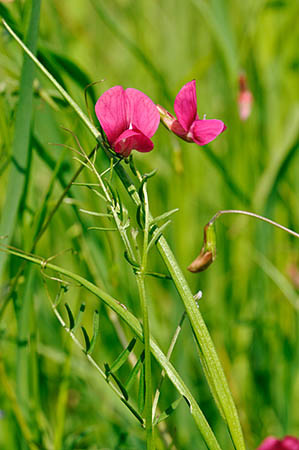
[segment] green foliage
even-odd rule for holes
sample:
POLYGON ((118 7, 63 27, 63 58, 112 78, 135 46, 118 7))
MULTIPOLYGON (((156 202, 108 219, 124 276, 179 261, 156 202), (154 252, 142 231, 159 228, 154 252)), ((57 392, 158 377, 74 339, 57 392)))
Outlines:
MULTIPOLYGON (((37 55, 84 110, 84 87, 91 82, 106 79, 90 90, 90 108, 103 91, 116 84, 140 89, 172 112, 174 95, 186 81, 196 77, 200 115, 222 119, 228 127, 224 134, 206 148, 176 140, 161 127, 154 138, 155 149, 149 154, 135 154, 126 169, 130 168, 141 197, 146 180, 153 220, 149 232, 147 273, 146 282, 149 293, 151 331, 163 349, 167 349, 182 311, 182 305, 161 261, 154 244, 165 233, 181 266, 186 268, 201 250, 203 227, 216 211, 222 209, 246 209, 257 212, 298 231, 298 110, 297 85, 298 67, 297 46, 294 38, 298 9, 295 2, 226 2, 221 0, 176 2, 77 0, 72 2, 43 2, 37 55), (237 108, 238 74, 245 71, 254 99, 252 114, 245 123, 240 121, 237 108), (151 174, 157 167, 159 172, 152 178, 136 181, 139 173, 151 174)), ((1 331, 0 354, 1 410, 0 447, 7 448, 59 448, 144 448, 143 415, 145 397, 143 344, 132 336, 132 330, 110 310, 98 306, 93 295, 74 280, 69 284, 60 273, 22 267, 16 257, 7 257, 0 288, 1 331), (47 299, 45 287, 65 323, 65 328, 55 317, 47 299), (19 270, 19 279, 8 299, 9 285, 19 270), (102 378, 91 362, 96 360, 103 371, 102 378), (121 400, 112 392, 110 383, 120 392, 121 400), (82 348, 74 343, 68 331, 73 333, 82 348), (67 289, 56 287, 62 280, 67 289)), ((141 262, 138 246, 142 245, 142 230, 135 240, 129 235, 132 228, 145 226, 144 208, 134 209, 102 151, 98 150, 95 164, 99 173, 108 171, 103 178, 120 222, 130 239, 134 255, 128 253, 116 230, 110 206, 105 200, 92 171, 84 167, 73 187, 67 185, 79 167, 70 150, 49 146, 49 142, 78 148, 71 137, 61 132, 61 124, 73 131, 88 154, 95 142, 44 76, 30 68, 29 81, 20 76, 24 55, 1 26, 0 55, 0 220, 9 223, 0 233, 10 236, 12 245, 30 251, 35 238, 43 231, 34 251, 49 261, 56 256, 61 267, 66 267, 103 289, 137 317, 141 317, 134 272, 139 270, 141 262), (15 151, 28 164, 26 176, 14 168, 15 151), (55 211, 55 206, 65 188, 63 199, 55 211)), ((197 274, 184 273, 194 293, 201 289, 204 296, 198 303, 213 338, 237 405, 248 449, 254 448, 268 435, 296 434, 299 426, 298 399, 298 244, 294 238, 264 223, 257 223, 245 217, 225 216, 217 221, 217 258, 207 271, 197 274)), ((190 327, 185 323, 174 350, 172 361, 201 407, 223 449, 232 448, 226 425, 218 413, 198 360, 190 327)), ((203 448, 204 444, 186 405, 181 402, 173 385, 165 379, 155 421, 166 425, 166 431, 157 427, 157 448, 167 448, 168 436, 179 449, 203 448)), ((31 7, 31 0, 1 4, 0 13, 21 37, 25 35, 31 7)), ((161 368, 152 363, 153 391, 160 381, 161 368)))

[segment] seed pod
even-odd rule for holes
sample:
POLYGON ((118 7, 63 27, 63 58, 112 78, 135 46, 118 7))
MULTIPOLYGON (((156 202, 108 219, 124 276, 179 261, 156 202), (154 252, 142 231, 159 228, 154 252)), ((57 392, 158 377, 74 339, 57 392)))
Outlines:
POLYGON ((207 224, 204 228, 204 241, 203 246, 200 253, 194 261, 187 268, 190 272, 195 273, 203 271, 207 269, 214 260, 216 256, 216 236, 215 232, 214 223, 210 223, 212 224, 207 224))

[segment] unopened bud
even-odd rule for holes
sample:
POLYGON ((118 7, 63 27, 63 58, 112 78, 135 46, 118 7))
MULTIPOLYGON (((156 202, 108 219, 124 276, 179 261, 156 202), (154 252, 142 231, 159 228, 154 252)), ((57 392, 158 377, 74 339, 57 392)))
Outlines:
POLYGON ((194 273, 200 272, 206 270, 215 259, 216 255, 216 236, 215 232, 214 223, 208 224, 204 227, 204 241, 203 246, 200 253, 195 260, 191 263, 187 269, 191 272, 194 273))
POLYGON ((252 108, 253 100, 253 96, 251 92, 247 87, 247 82, 245 74, 241 74, 239 78, 239 91, 238 100, 239 116, 241 120, 245 121, 250 116, 252 108))

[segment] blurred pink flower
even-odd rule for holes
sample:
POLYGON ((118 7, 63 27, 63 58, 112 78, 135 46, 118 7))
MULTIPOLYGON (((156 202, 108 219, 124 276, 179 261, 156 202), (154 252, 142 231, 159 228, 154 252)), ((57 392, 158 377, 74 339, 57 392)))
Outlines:
POLYGON ((274 437, 270 437, 266 438, 258 448, 257 450, 299 450, 299 439, 296 438, 291 436, 287 436, 280 440, 274 437))
POLYGON ((253 100, 253 96, 251 92, 247 87, 247 82, 245 74, 241 74, 239 78, 239 93, 238 100, 239 116, 241 120, 245 121, 250 116, 252 108, 253 100))
POLYGON ((194 79, 183 86, 177 95, 174 104, 174 109, 177 119, 161 106, 157 105, 163 124, 178 136, 188 142, 193 142, 201 146, 207 144, 213 140, 227 128, 222 121, 214 119, 199 119, 197 112, 196 83, 194 79))
POLYGON ((129 156, 132 150, 134 149, 140 152, 148 152, 153 149, 153 143, 150 139, 154 134, 159 126, 160 118, 156 107, 152 100, 139 90, 131 88, 124 90, 122 86, 115 86, 104 92, 95 105, 95 111, 98 119, 107 137, 109 143, 115 151, 125 157, 129 156))

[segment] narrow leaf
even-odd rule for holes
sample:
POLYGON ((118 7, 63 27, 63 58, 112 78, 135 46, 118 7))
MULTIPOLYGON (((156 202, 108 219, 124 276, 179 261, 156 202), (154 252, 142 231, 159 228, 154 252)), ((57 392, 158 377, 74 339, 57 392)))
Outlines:
POLYGON ((99 334, 99 325, 100 323, 99 318, 99 314, 97 310, 95 310, 93 318, 93 335, 90 343, 90 347, 88 350, 88 354, 92 354, 93 351, 99 334))
POLYGON ((129 255, 127 251, 128 250, 125 250, 124 255, 125 258, 130 265, 138 269, 140 267, 129 255))
POLYGON ((157 224, 157 223, 166 219, 179 210, 180 209, 176 208, 174 209, 169 211, 161 215, 154 218, 153 219, 150 223, 151 226, 157 224))
POLYGON ((118 192, 116 189, 117 201, 119 208, 119 217, 122 223, 124 217, 123 210, 123 208, 122 203, 118 192))
POLYGON ((112 197, 114 206, 116 207, 118 203, 117 200, 117 196, 113 188, 108 180, 105 180, 105 183, 112 197))
POLYGON ((145 215, 144 208, 143 204, 139 204, 141 205, 138 205, 136 213, 136 218, 137 222, 141 229, 144 229, 145 219, 145 215))
POLYGON ((73 332, 74 332, 81 326, 83 315, 85 311, 85 303, 82 303, 80 306, 80 308, 78 314, 76 318, 74 327, 73 328, 73 332))
POLYGON ((110 368, 111 373, 112 372, 116 372, 127 360, 130 354, 134 347, 136 342, 136 338, 133 338, 128 345, 120 354, 112 364, 110 368))
POLYGON ((129 409, 142 425, 143 427, 144 425, 144 421, 143 419, 137 412, 130 404, 125 398, 121 398, 121 399, 123 402, 129 409))
POLYGON ((146 272, 145 275, 146 275, 157 278, 161 279, 165 279, 170 280, 173 278, 169 275, 160 273, 152 272, 146 272))
POLYGON ((79 210, 80 212, 88 214, 93 216, 102 217, 113 217, 112 214, 108 213, 101 213, 93 211, 89 211, 81 208, 79 210))
POLYGON ((85 351, 87 354, 90 348, 90 340, 87 332, 85 328, 83 327, 85 326, 81 326, 81 329, 84 337, 85 343, 85 351))
POLYGON ((118 231, 118 229, 117 228, 99 227, 88 227, 88 230, 106 231, 118 231))
POLYGON ((60 303, 62 299, 63 294, 67 291, 68 287, 66 285, 62 285, 61 284, 60 289, 57 295, 56 296, 55 301, 53 306, 54 306, 55 309, 60 303))
POLYGON ((157 417, 154 423, 154 425, 156 425, 158 424, 169 417, 175 410, 178 406, 182 399, 182 397, 180 397, 180 398, 173 402, 171 404, 166 410, 157 417))
POLYGON ((111 376, 114 380, 118 386, 121 391, 123 395, 125 400, 127 401, 129 398, 128 394, 125 388, 121 382, 116 376, 115 374, 111 372, 110 374, 111 376))
POLYGON ((134 383, 141 366, 142 363, 143 365, 144 357, 145 357, 144 350, 141 354, 140 358, 139 358, 131 372, 125 384, 125 387, 127 391, 129 391, 134 383))
POLYGON ((148 250, 150 250, 150 249, 153 245, 161 236, 164 230, 171 222, 171 220, 169 220, 160 227, 155 229, 155 230, 153 233, 152 239, 151 240, 148 245, 148 250))
POLYGON ((74 327, 75 323, 73 315, 71 310, 68 304, 69 303, 65 303, 65 307, 67 311, 69 320, 69 328, 71 331, 74 327))
POLYGON ((152 177, 156 174, 158 169, 156 169, 152 170, 152 171, 148 173, 144 173, 142 183, 143 183, 148 180, 148 179, 152 177))
MULTIPOLYGON (((0 235, 8 236, 4 242, 9 244, 12 238, 15 226, 16 218, 25 184, 25 179, 26 167, 29 151, 30 130, 33 105, 33 81, 35 72, 35 68, 32 60, 26 55, 24 55, 23 63, 20 82, 20 91, 19 98, 16 110, 16 117, 14 135, 12 150, 12 160, 7 184, 5 201, 0 222, 0 235)), ((40 13, 40 0, 36 0, 32 5, 30 21, 26 40, 28 48, 35 54, 37 45, 40 13)), ((7 254, 2 253, 0 256, 0 281, 7 258, 7 254)))

